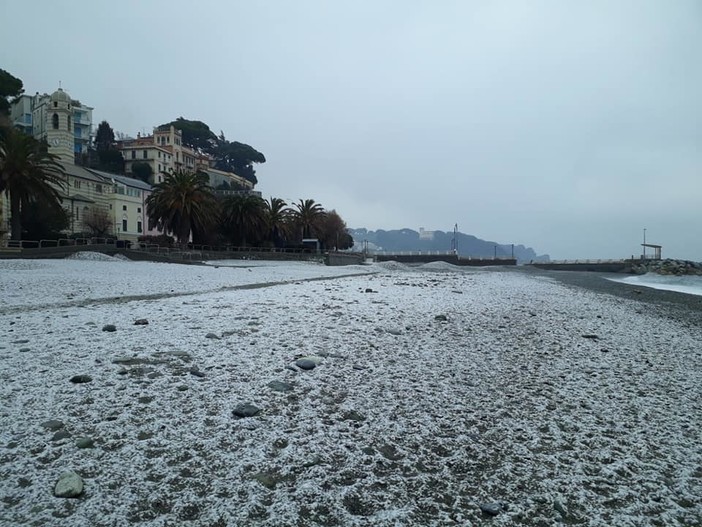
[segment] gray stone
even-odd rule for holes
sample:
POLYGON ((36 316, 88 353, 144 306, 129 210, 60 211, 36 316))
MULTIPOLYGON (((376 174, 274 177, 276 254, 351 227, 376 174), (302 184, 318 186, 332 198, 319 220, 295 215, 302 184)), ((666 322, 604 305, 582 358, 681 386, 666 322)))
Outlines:
POLYGON ((58 441, 71 437, 71 435, 67 430, 63 429, 56 431, 54 435, 51 440, 52 441, 58 441))
POLYGON ((296 361, 295 364, 297 367, 303 370, 310 370, 314 369, 317 365, 315 362, 307 358, 301 358, 296 361))
POLYGON ((106 324, 108 325, 104 325, 102 329, 103 332, 115 332, 116 330, 116 326, 112 324, 106 324))
POLYGON ((215 339, 219 340, 220 338, 219 336, 214 333, 211 332, 206 334, 205 338, 211 339, 215 339))
POLYGON ((41 424, 42 427, 48 429, 46 430, 54 431, 62 429, 65 426, 63 422, 59 420, 50 420, 41 424))
POLYGON ((355 410, 350 410, 352 411, 345 412, 342 417, 345 420, 349 420, 353 421, 360 422, 364 421, 366 419, 364 415, 363 415, 359 412, 355 410))
POLYGON ((19 349, 19 352, 23 352, 22 353, 30 351, 30 348, 28 347, 23 347, 19 349))
POLYGON ((177 390, 182 391, 186 391, 190 388, 186 385, 179 385, 177 388, 177 390))
POLYGON ((149 323, 147 319, 142 319, 144 318, 135 320, 134 325, 148 325, 149 323))
POLYGON ((239 418, 252 417, 258 414, 261 410, 257 407, 252 404, 248 403, 243 403, 245 404, 241 404, 234 408, 233 413, 234 416, 239 418))
POLYGON ((443 314, 438 314, 440 315, 437 315, 433 318, 437 321, 448 321, 448 319, 447 315, 443 314))
POLYGON ((390 328, 386 330, 387 332, 388 333, 394 335, 402 335, 402 330, 398 328, 390 328))
POLYGON ((205 373, 196 368, 191 368, 189 371, 191 375, 192 375, 199 378, 203 378, 206 376, 205 373))
POLYGON ((280 476, 275 473, 262 472, 254 475, 252 478, 261 484, 265 487, 271 490, 275 488, 277 484, 280 480, 280 476))
POLYGON ((93 448, 94 444, 94 440, 92 438, 88 437, 81 437, 76 439, 75 443, 77 448, 81 449, 92 448, 93 448))
POLYGON ((355 370, 363 370, 367 368, 363 365, 355 364, 351 367, 355 370))
POLYGON ((482 512, 486 514, 491 516, 495 516, 504 510, 504 505, 500 503, 482 503, 479 507, 482 512))
POLYGON ((92 381, 92 377, 91 376, 82 374, 83 375, 79 375, 73 376, 69 381, 75 384, 88 383, 92 381))
POLYGON ((21 340, 17 340, 10 342, 13 344, 25 344, 31 342, 27 339, 19 339, 21 340))
POLYGON ((54 493, 55 497, 72 498, 80 496, 84 490, 84 484, 82 479, 75 471, 68 471, 61 475, 55 486, 54 493))
POLYGON ((268 383, 268 387, 275 391, 282 392, 290 392, 294 387, 290 384, 282 381, 275 380, 268 383))

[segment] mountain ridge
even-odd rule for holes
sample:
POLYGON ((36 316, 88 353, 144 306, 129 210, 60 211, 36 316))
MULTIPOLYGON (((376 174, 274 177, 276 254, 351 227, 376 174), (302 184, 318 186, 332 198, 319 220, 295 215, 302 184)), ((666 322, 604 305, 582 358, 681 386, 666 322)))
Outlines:
MULTIPOLYGON (((411 251, 450 251, 454 246, 454 232, 434 231, 422 231, 418 232, 408 228, 393 230, 387 230, 379 229, 374 231, 363 228, 348 229, 354 240, 356 249, 362 248, 366 241, 373 250, 390 252, 411 251)), ((519 263, 534 261, 550 261, 549 254, 538 255, 534 249, 521 244, 503 244, 478 238, 473 235, 457 232, 455 238, 458 254, 465 257, 486 258, 500 257, 509 258, 513 254, 519 263)))

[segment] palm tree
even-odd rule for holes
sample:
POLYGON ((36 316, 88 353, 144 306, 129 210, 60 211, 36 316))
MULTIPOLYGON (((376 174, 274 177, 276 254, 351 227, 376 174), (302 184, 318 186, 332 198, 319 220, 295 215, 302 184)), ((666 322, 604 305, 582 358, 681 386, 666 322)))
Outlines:
POLYGON ((60 192, 66 185, 64 168, 57 162, 58 157, 49 153, 47 145, 11 127, 0 132, 0 193, 4 192, 10 196, 11 236, 13 240, 21 240, 22 236, 21 210, 24 204, 32 202, 38 203, 45 207, 60 208, 62 199, 60 192))
POLYGON ((312 199, 308 199, 304 200, 300 199, 299 202, 294 204, 296 210, 293 211, 293 215, 298 227, 300 227, 303 238, 310 238, 317 230, 318 222, 325 214, 323 207, 312 199))
POLYGON ((264 202, 265 221, 270 240, 276 245, 287 237, 290 229, 291 209, 287 207, 287 203, 283 199, 271 197, 270 199, 264 202))
POLYGON ((265 202, 261 198, 251 195, 235 195, 226 198, 223 202, 222 207, 222 214, 225 225, 232 234, 233 241, 240 246, 246 246, 247 240, 256 239, 260 239, 266 225, 265 208, 265 202))
POLYGON ((164 181, 155 185, 153 193, 146 200, 148 214, 159 229, 175 235, 182 248, 187 245, 191 232, 196 231, 203 232, 214 224, 216 213, 216 200, 209 185, 207 175, 200 172, 190 172, 179 170, 166 175, 164 181))

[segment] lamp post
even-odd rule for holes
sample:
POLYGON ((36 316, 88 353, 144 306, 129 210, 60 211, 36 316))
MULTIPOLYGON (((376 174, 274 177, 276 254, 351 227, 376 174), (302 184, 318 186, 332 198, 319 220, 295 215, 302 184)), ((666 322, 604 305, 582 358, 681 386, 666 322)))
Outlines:
POLYGON ((646 257, 646 228, 644 228, 643 231, 643 258, 645 261, 646 257))

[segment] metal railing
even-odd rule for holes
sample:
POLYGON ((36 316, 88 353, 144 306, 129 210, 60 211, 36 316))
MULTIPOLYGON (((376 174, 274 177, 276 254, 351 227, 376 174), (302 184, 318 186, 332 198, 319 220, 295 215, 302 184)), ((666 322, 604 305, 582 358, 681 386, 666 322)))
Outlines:
POLYGON ((62 247, 79 246, 96 245, 115 244, 118 240, 111 238, 63 238, 51 240, 47 239, 35 240, 0 240, 0 248, 34 249, 62 247))

